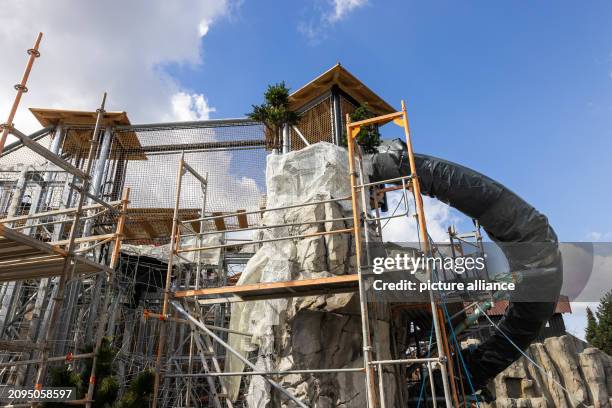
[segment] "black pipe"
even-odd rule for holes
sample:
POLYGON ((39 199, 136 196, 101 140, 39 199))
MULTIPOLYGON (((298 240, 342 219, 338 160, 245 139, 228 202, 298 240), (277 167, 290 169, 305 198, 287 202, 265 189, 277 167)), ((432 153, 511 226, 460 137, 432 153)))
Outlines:
MULTIPOLYGON (((430 156, 417 154, 415 160, 422 193, 446 203, 472 218, 477 219, 490 238, 499 245, 507 258, 511 271, 521 271, 522 278, 515 291, 511 294, 509 306, 498 326, 521 350, 525 350, 537 337, 539 333, 554 312, 562 284, 562 261, 557 237, 546 217, 513 192, 501 184, 482 174, 458 164, 430 156)), ((474 349, 463 352, 476 389, 483 389, 488 381, 520 357, 520 351, 496 330, 491 337, 474 349)), ((377 153, 368 156, 366 162, 371 182, 380 181, 410 175, 405 143, 398 139, 381 144, 377 153)))

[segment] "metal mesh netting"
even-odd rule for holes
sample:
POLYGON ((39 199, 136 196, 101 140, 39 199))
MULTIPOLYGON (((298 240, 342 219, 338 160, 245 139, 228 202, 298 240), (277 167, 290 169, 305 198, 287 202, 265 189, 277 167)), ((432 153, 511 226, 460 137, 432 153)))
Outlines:
POLYGON ((345 97, 341 95, 340 98, 340 103, 342 115, 343 132, 345 132, 346 121, 345 120, 346 114, 350 114, 349 115, 353 113, 357 107, 357 105, 353 102, 345 97))
POLYGON ((338 121, 334 110, 334 97, 331 93, 329 96, 323 99, 301 112, 299 121, 296 126, 291 128, 290 135, 290 144, 291 150, 300 150, 307 146, 298 132, 311 144, 322 141, 332 143, 345 144, 345 138, 346 114, 350 114, 354 111, 356 107, 355 103, 348 99, 343 93, 336 96, 339 104, 338 121))
MULTIPOLYGON (((330 96, 302 113, 296 127, 311 145, 312 144, 323 141, 334 143, 333 124, 332 98, 330 96)), ((291 128, 291 150, 300 150, 306 146, 302 139, 298 134, 295 129, 291 128)))
MULTIPOLYGON (((177 124, 117 127, 109 140, 110 132, 102 132, 98 135, 92 162, 89 192, 108 202, 119 200, 125 187, 130 189, 129 219, 126 228, 126 240, 140 243, 168 241, 171 228, 179 160, 183 152, 186 163, 208 181, 205 197, 200 182, 194 177, 184 176, 182 184, 179 217, 184 220, 230 212, 259 210, 264 203, 266 154, 263 125, 251 121, 236 120, 181 123, 177 124)), ((79 195, 72 185, 74 176, 50 163, 27 147, 21 147, 10 151, 0 159, 0 218, 39 212, 75 206, 79 195)), ((74 127, 66 126, 58 153, 64 160, 84 172, 87 166, 87 159, 91 146, 92 128, 84 126, 74 127)), ((213 223, 205 228, 231 229, 239 220, 229 218, 223 226, 213 223)), ((47 148, 51 146, 52 137, 46 136, 36 142, 47 148)), ((247 216, 249 224, 255 224, 259 217, 258 213, 247 216)))
MULTIPOLYGON (((162 128, 139 129, 135 132, 131 129, 119 131, 116 139, 121 143, 130 132, 137 135, 138 145, 132 137, 132 144, 125 143, 121 146, 119 154, 128 157, 123 168, 117 170, 115 179, 121 181, 124 188, 130 188, 130 220, 128 224, 128 237, 137 240, 162 240, 169 236, 175 199, 179 161, 183 153, 185 162, 203 178, 207 180, 206 186, 188 171, 182 178, 179 205, 179 219, 185 220, 231 212, 259 210, 262 204, 262 196, 265 190, 265 162, 267 153, 264 146, 263 125, 251 123, 238 126, 162 128)), ((229 230, 238 224, 229 219, 223 224, 211 222, 205 229, 229 230)), ((250 224, 257 223, 258 215, 253 213, 249 218, 250 224)), ((193 228, 199 230, 200 222, 193 222, 193 228)))

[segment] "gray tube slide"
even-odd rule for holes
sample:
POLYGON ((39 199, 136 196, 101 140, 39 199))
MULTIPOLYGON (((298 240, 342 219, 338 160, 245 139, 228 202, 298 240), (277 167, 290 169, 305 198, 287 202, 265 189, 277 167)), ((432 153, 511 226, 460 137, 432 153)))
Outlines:
MULTIPOLYGON (((546 217, 506 187, 482 174, 457 164, 433 157, 419 154, 415 156, 417 172, 423 193, 446 203, 479 222, 490 238, 499 245, 507 258, 511 271, 520 271, 523 277, 510 299, 510 304, 498 327, 520 348, 524 350, 533 342, 554 311, 562 283, 562 263, 557 237, 546 217)), ((520 357, 520 352, 502 334, 495 331, 493 336, 473 350, 463 352, 476 389, 483 389, 488 381, 520 357)), ((366 160, 370 178, 372 182, 410 175, 405 143, 397 139, 380 145, 377 152, 368 156, 366 160)))

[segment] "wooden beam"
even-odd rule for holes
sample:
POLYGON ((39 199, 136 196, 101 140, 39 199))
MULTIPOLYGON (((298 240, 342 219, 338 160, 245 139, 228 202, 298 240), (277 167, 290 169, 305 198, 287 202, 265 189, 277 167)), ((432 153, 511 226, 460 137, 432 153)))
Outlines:
MULTIPOLYGON (((215 226, 218 231, 224 231, 227 229, 224 218, 214 218, 214 222, 215 226)), ((214 212, 212 213, 213 217, 218 217, 223 215, 223 212, 214 212)))
MULTIPOLYGON (((74 240, 75 243, 82 243, 100 240, 104 240, 106 239, 113 238, 117 235, 114 233, 109 233, 111 234, 106 234, 86 237, 76 238, 74 240)), ((49 244, 54 246, 58 246, 65 245, 69 243, 69 240, 60 240, 62 241, 58 241, 50 242, 49 244)))
POLYGON ((378 124, 382 124, 387 123, 395 119, 403 116, 403 111, 398 111, 400 112, 396 112, 363 120, 360 121, 350 122, 350 128, 355 128, 363 126, 378 124))
POLYGON ((175 298, 202 296, 227 295, 235 295, 243 297, 248 296, 256 296, 259 294, 263 296, 269 295, 274 291, 286 295, 281 297, 309 296, 306 294, 312 290, 318 290, 323 291, 337 289, 340 287, 346 287, 347 291, 357 290, 357 284, 359 279, 358 275, 354 274, 329 277, 289 281, 275 282, 269 282, 245 285, 233 286, 229 286, 192 290, 178 291, 173 294, 175 298))
POLYGON ((8 228, 3 225, 0 225, 0 235, 12 241, 24 244, 29 246, 40 250, 47 253, 56 253, 60 255, 65 256, 67 252, 57 247, 52 246, 47 243, 37 240, 33 238, 12 230, 8 228))
POLYGON ((246 210, 238 210, 236 211, 240 214, 237 215, 238 223, 240 228, 248 228, 248 221, 246 213, 246 210))

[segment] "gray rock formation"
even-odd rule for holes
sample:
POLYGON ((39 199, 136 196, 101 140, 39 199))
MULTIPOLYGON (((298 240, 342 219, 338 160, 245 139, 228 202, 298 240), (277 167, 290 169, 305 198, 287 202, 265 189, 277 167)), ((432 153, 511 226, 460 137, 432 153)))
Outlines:
POLYGON ((490 407, 555 407, 562 408, 579 407, 612 408, 612 357, 595 348, 585 348, 583 343, 570 336, 566 335, 559 337, 546 339, 544 343, 533 343, 526 352, 537 365, 543 368, 544 372, 538 368, 524 357, 515 362, 493 380, 497 400, 490 407))
MULTIPOLYGON (((253 333, 252 339, 230 335, 230 343, 244 355, 255 355, 258 369, 284 370, 361 367, 363 363, 360 319, 357 296, 353 294, 332 295, 238 303, 233 305, 230 325, 232 329, 253 333)), ((282 155, 269 155, 267 165, 267 207, 271 208, 350 196, 347 153, 344 149, 328 143, 318 143, 302 150, 282 155)), ((355 262, 350 234, 336 234, 265 243, 259 248, 244 270, 238 284, 295 280, 346 274, 354 270, 355 262)), ((278 379, 282 385, 311 407, 365 407, 365 376, 361 373, 331 373, 312 375, 287 375, 278 379)), ((310 223, 314 221, 352 217, 349 200, 307 206, 279 211, 265 212, 261 225, 286 224, 301 224, 292 226, 264 230, 260 237, 264 239, 301 235, 346 228, 352 223, 348 220, 320 223, 310 223)), ((249 407, 288 407, 294 404, 271 389, 261 377, 253 377, 250 381, 246 398, 249 407)), ((382 320, 372 331, 379 337, 377 346, 379 358, 388 358, 389 326, 382 320)), ((226 371, 243 371, 244 365, 235 358, 229 357, 226 364, 226 371)), ((237 397, 240 383, 237 377, 227 382, 231 397, 237 397)), ((394 382, 392 377, 387 383, 389 396, 394 397, 394 382)))

